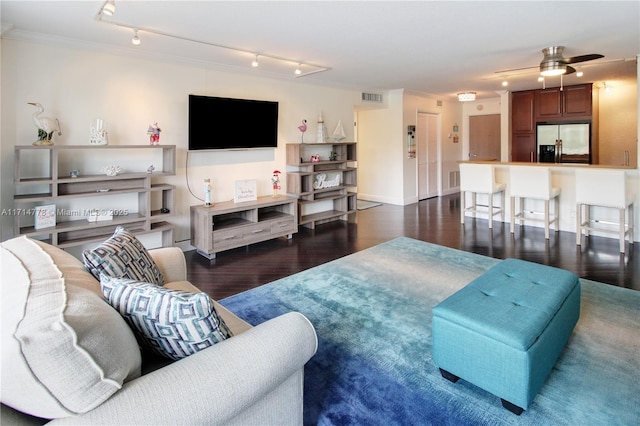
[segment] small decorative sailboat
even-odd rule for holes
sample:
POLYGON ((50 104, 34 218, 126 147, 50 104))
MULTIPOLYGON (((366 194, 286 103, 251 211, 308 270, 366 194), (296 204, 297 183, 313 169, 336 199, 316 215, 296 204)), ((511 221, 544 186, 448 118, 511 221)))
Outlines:
POLYGON ((345 139, 347 137, 346 136, 341 120, 339 120, 337 125, 334 131, 333 130, 332 138, 335 142, 339 142, 345 139))

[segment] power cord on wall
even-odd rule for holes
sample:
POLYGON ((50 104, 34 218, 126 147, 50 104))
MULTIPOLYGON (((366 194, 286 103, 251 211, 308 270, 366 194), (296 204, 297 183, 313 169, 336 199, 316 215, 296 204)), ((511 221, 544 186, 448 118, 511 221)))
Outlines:
POLYGON ((189 183, 188 172, 189 155, 190 151, 188 149, 186 154, 185 161, 185 175, 186 185, 191 195, 198 200, 204 202, 204 199, 200 198, 194 194, 194 193, 191 188, 189 183))

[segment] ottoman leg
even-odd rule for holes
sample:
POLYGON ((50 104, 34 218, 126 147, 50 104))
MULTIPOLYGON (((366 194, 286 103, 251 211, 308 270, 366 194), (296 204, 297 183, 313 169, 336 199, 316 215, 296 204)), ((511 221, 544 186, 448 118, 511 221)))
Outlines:
POLYGON ((459 379, 459 377, 441 368, 438 370, 440 370, 442 377, 452 382, 452 383, 456 383, 459 379))
POLYGON ((521 415, 521 414, 524 410, 524 409, 510 402, 503 399, 501 399, 502 405, 502 406, 516 415, 521 415))

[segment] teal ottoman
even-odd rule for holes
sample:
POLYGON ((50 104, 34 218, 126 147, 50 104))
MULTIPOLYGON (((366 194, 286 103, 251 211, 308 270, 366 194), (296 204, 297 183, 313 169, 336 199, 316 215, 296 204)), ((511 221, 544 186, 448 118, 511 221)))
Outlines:
POLYGON ((568 271, 516 259, 506 259, 433 308, 433 359, 443 376, 454 383, 461 378, 501 398, 503 406, 518 415, 529 406, 547 378, 569 338, 579 318, 580 308, 580 285, 578 276, 568 271))

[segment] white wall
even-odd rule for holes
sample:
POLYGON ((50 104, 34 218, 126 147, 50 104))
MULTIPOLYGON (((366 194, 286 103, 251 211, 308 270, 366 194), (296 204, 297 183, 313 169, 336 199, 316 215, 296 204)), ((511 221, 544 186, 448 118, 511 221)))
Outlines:
POLYGON ((416 125, 418 112, 432 113, 438 115, 440 123, 438 135, 438 151, 441 162, 439 195, 443 195, 458 191, 449 185, 449 172, 458 170, 458 161, 461 157, 461 143, 455 144, 448 138, 454 123, 462 123, 462 108, 458 102, 441 101, 442 105, 438 105, 438 99, 433 97, 409 93, 402 90, 388 92, 388 100, 384 108, 358 110, 359 170, 358 198, 400 205, 405 205, 418 202, 417 173, 417 158, 407 158, 407 126, 416 125))
POLYGON ((366 109, 359 109, 357 113, 358 149, 358 198, 375 201, 400 205, 404 204, 402 195, 403 183, 402 157, 404 153, 403 149, 402 112, 403 90, 388 91, 384 108, 366 109))
MULTIPOLYGON (((201 204, 187 189, 187 179, 196 196, 202 198, 202 183, 205 176, 212 179, 214 203, 232 199, 234 180, 257 179, 259 195, 271 194, 271 177, 274 169, 285 170, 285 143, 300 143, 300 133, 297 128, 303 118, 309 121, 309 129, 304 140, 315 140, 317 114, 322 111, 327 129, 333 130, 339 119, 344 123, 348 141, 354 139, 354 129, 347 124, 352 122, 354 108, 360 104, 360 92, 309 84, 304 78, 287 80, 263 77, 249 73, 220 71, 203 66, 152 60, 95 51, 2 39, 2 124, 0 146, 1 163, 0 170, 2 184, 0 198, 2 208, 13 208, 13 145, 30 145, 36 138, 36 130, 30 118, 35 109, 26 102, 40 102, 45 108, 45 115, 59 118, 64 134, 54 142, 60 145, 88 145, 89 125, 96 117, 105 120, 109 127, 109 143, 115 145, 148 144, 147 126, 156 120, 162 130, 160 143, 177 145, 177 175, 163 180, 177 186, 175 216, 168 220, 177 226, 175 237, 177 241, 189 240, 189 206, 201 204), (184 168, 187 157, 187 102, 189 93, 279 101, 279 149, 236 152, 201 152, 189 154, 189 168, 184 168)), ((12 217, 1 216, 1 240, 13 237, 12 217)), ((238 138, 251 137, 250 132, 238 128, 238 138)), ((95 163, 85 167, 97 167, 102 160, 95 158, 86 161, 95 163)))

